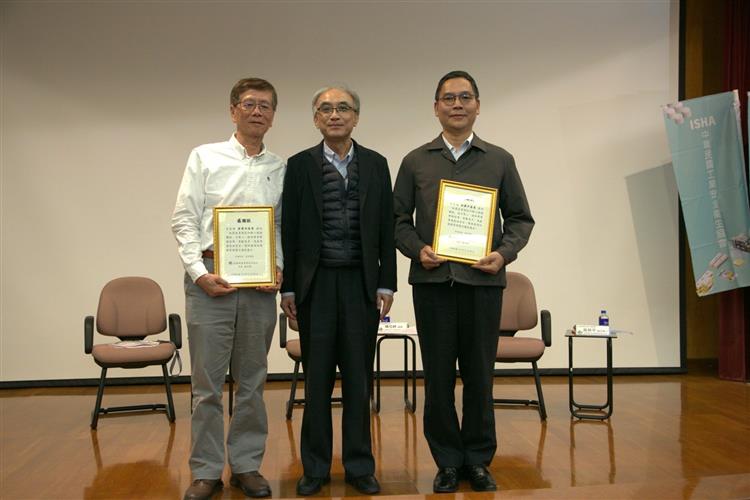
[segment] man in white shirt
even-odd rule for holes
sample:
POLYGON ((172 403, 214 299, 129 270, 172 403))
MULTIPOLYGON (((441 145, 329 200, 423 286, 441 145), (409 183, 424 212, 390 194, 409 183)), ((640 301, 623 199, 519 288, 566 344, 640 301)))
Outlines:
POLYGON ((284 160, 266 149, 262 139, 272 125, 277 103, 277 92, 269 82, 254 77, 237 81, 230 93, 230 115, 237 128, 228 141, 198 146, 190 154, 179 191, 172 219, 172 228, 185 269, 186 314, 192 371, 191 377, 193 401, 191 424, 192 447, 189 461, 194 480, 183 497, 187 500, 208 499, 223 488, 224 444, 222 389, 229 364, 237 386, 235 405, 226 444, 231 472, 230 483, 252 497, 271 496, 269 484, 259 472, 267 435, 267 418, 263 398, 263 387, 267 370, 267 357, 276 324, 276 293, 281 284, 283 264, 280 240, 281 198, 285 169, 284 160), (218 206, 245 206, 250 205, 274 206, 276 253, 276 286, 237 289, 214 273, 213 246, 213 207, 218 206))

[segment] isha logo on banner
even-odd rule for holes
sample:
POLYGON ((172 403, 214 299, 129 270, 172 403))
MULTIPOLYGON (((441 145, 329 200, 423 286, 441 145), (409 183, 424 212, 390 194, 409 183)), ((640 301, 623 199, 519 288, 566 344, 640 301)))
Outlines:
POLYGON ((672 155, 672 160, 691 253, 697 294, 703 296, 750 285, 750 218, 741 134, 738 92, 734 91, 679 102, 662 107, 672 155))

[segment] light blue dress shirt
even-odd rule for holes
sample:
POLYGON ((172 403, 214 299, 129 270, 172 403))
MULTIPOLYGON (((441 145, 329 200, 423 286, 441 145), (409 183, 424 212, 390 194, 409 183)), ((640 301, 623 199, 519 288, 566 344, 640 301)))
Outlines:
POLYGON ((353 142, 344 158, 340 159, 338 155, 324 142, 324 146, 323 151, 325 159, 334 166, 341 175, 345 182, 345 186, 348 186, 348 166, 353 158, 354 155, 353 142))
POLYGON ((473 131, 468 138, 457 148, 450 144, 443 134, 441 135, 445 144, 453 156, 454 160, 458 160, 470 147, 474 136, 473 131))

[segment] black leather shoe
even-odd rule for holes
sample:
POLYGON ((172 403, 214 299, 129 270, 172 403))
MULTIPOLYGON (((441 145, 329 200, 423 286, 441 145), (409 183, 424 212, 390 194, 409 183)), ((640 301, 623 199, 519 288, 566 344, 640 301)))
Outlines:
POLYGON ((319 492, 323 485, 327 484, 330 480, 330 475, 323 478, 311 477, 304 474, 297 484, 296 489, 297 494, 301 496, 306 496, 313 495, 319 492))
POLYGON ((447 467, 443 468, 440 468, 433 482, 433 491, 436 493, 451 493, 457 491, 458 487, 458 469, 454 467, 447 467))
POLYGON ((232 474, 230 481, 231 486, 240 488, 246 496, 254 498, 259 498, 271 496, 271 490, 268 482, 259 472, 255 471, 237 474, 232 474))
POLYGON ((370 495, 376 494, 380 492, 380 486, 375 476, 370 474, 356 477, 346 477, 345 482, 351 485, 359 492, 363 494, 370 495))
POLYGON ((464 466, 463 471, 464 474, 469 481, 472 489, 479 492, 484 491, 497 491, 497 486, 495 481, 485 466, 480 464, 481 465, 476 465, 464 466))
POLYGON ((201 479, 196 479, 186 491, 183 498, 185 500, 210 500, 214 494, 222 490, 223 484, 220 479, 211 480, 201 479))

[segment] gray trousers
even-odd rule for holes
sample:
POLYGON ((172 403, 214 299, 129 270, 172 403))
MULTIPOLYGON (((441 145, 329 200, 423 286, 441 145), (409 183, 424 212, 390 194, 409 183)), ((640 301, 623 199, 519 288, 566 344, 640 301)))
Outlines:
MULTIPOLYGON (((224 469, 224 418, 222 400, 222 390, 230 360, 236 389, 235 405, 226 442, 229 463, 233 474, 259 470, 262 461, 268 431, 266 410, 263 399, 263 389, 267 371, 267 356, 273 337, 276 321, 276 300, 273 294, 244 289, 222 297, 211 298, 186 275, 185 279, 186 311, 192 374, 191 378, 193 401, 191 424, 191 452, 189 462, 194 479, 219 479, 224 469)), ((210 273, 213 269, 213 259, 204 259, 210 273)))

